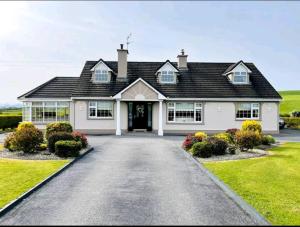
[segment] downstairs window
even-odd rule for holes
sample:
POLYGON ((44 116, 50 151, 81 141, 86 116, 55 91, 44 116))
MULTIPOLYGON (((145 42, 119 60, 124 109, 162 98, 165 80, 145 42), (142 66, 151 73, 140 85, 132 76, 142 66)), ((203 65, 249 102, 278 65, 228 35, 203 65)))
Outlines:
POLYGON ((236 106, 236 119, 259 119, 260 111, 260 107, 259 103, 238 103, 236 106))
POLYGON ((179 123, 201 123, 202 121, 202 103, 184 102, 171 102, 167 104, 167 112, 168 122, 179 123))
POLYGON ((109 119, 113 118, 113 102, 111 101, 90 101, 89 104, 89 118, 100 118, 109 119))

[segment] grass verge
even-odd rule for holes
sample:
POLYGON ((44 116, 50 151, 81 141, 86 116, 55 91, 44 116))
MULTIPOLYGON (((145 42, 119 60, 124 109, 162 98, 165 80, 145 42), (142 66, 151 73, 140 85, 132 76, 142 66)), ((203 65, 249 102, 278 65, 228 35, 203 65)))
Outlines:
POLYGON ((287 143, 278 147, 271 149, 273 155, 261 158, 235 161, 215 162, 204 163, 205 166, 234 190, 245 200, 255 208, 271 223, 277 225, 300 225, 300 143, 287 143))
POLYGON ((0 162, 0 208, 2 208, 11 201, 15 199, 39 183, 47 177, 54 173, 70 161, 68 160, 53 160, 45 161, 19 160, 5 159, 1 159, 0 162))

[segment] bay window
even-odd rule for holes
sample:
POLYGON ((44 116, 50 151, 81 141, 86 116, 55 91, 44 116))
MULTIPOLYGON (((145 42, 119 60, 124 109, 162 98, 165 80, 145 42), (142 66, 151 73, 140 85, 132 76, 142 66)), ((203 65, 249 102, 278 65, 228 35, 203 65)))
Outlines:
POLYGON ((69 121, 70 109, 69 102, 55 101, 46 101, 42 102, 25 102, 23 105, 23 121, 30 121, 38 123, 46 123, 58 121, 69 121))
POLYGON ((260 107, 259 103, 238 103, 236 106, 236 118, 239 119, 259 119, 260 111, 260 107))
POLYGON ((167 104, 167 120, 168 122, 181 123, 201 123, 202 121, 202 103, 184 102, 171 102, 167 104))
POLYGON ((92 101, 90 102, 89 103, 89 118, 105 118, 110 119, 108 118, 113 118, 113 102, 111 101, 92 101))

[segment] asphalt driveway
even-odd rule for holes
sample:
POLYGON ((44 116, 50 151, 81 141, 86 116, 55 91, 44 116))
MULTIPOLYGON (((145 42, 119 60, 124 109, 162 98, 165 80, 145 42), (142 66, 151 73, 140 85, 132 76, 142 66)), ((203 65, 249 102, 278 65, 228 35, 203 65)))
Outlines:
POLYGON ((219 188, 206 174, 179 149, 178 145, 181 139, 170 137, 126 137, 103 136, 99 137, 90 137, 91 144, 95 147, 95 150, 40 189, 0 219, 0 225, 47 225, 68 224, 77 225, 81 224, 116 225, 165 225, 169 224, 184 225, 214 225, 244 225, 255 224, 259 222, 248 215, 219 188))

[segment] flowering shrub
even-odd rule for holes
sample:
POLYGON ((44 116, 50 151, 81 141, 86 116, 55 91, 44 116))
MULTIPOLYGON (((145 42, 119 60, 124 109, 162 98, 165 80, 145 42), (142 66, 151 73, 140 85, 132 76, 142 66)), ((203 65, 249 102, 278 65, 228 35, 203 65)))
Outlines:
POLYGON ((257 132, 250 130, 245 130, 247 131, 242 130, 237 132, 235 138, 237 146, 239 147, 241 151, 245 151, 251 149, 253 149, 255 145, 256 146, 261 144, 261 135, 257 132))
POLYGON ((86 148, 88 144, 87 137, 83 134, 77 131, 74 131, 72 134, 73 138, 74 136, 75 141, 80 141, 82 145, 82 148, 86 148))
POLYGON ((215 135, 214 136, 214 137, 224 141, 228 143, 229 145, 229 143, 233 143, 234 142, 234 138, 230 135, 232 134, 226 133, 219 133, 215 135))
POLYGON ((187 135, 182 145, 183 149, 188 150, 193 146, 193 137, 190 133, 189 135, 187 135))
POLYGON ((10 151, 15 151, 17 149, 15 143, 16 145, 15 138, 15 133, 11 133, 7 135, 4 141, 4 148, 8 149, 10 151))
POLYGON ((196 132, 194 136, 195 136, 195 137, 199 142, 203 141, 207 138, 207 134, 203 132, 196 132))
POLYGON ((247 131, 252 131, 260 133, 262 132, 262 128, 260 123, 258 121, 252 120, 247 120, 243 122, 242 125, 242 130, 247 131))
POLYGON ((19 124, 17 128, 17 131, 19 131, 25 128, 32 128, 30 129, 36 128, 32 122, 27 122, 26 121, 19 123, 19 124))
POLYGON ((235 128, 230 128, 232 129, 227 129, 226 132, 227 133, 231 135, 233 138, 238 130, 239 132, 239 129, 235 128))
POLYGON ((46 139, 48 139, 52 133, 61 132, 65 132, 72 133, 73 129, 71 124, 69 122, 65 122, 64 121, 60 122, 55 122, 47 124, 46 129, 46 139))

